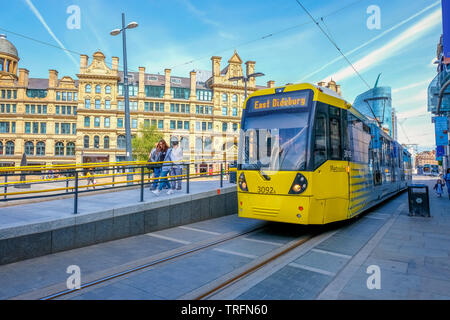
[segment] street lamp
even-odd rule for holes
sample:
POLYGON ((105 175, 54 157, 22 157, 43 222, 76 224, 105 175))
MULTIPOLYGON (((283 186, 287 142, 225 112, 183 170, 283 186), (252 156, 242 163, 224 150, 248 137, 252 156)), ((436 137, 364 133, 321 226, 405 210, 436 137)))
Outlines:
POLYGON ((258 77, 264 76, 266 74, 259 72, 255 73, 252 74, 246 76, 248 77, 246 77, 242 76, 229 78, 229 81, 236 81, 241 80, 244 82, 245 86, 245 96, 244 101, 247 97, 247 83, 253 76, 253 78, 258 77))
MULTIPOLYGON (((122 29, 113 29, 110 33, 113 37, 122 33, 123 43, 123 49, 124 71, 124 89, 125 111, 125 122, 126 144, 126 161, 132 161, 131 135, 130 120, 129 97, 128 80, 127 61, 126 38, 126 29, 132 29, 137 27, 139 23, 133 22, 129 23, 125 28, 125 15, 126 14, 122 13, 122 29)), ((128 179, 133 179, 129 174, 128 179)))

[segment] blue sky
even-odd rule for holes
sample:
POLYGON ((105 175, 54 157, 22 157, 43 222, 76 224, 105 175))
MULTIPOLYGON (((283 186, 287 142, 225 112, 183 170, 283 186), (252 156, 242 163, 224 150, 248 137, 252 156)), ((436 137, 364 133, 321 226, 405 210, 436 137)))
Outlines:
MULTIPOLYGON (((261 85, 272 79, 279 85, 302 82, 316 82, 333 77, 341 85, 344 98, 352 103, 357 94, 367 90, 367 86, 352 70, 336 49, 312 22, 295 0, 276 1, 194 0, 131 0, 127 1, 109 0, 15 0, 6 2, 0 12, 0 28, 25 35, 32 38, 81 53, 91 55, 100 48, 110 63, 112 55, 122 57, 121 37, 111 37, 108 32, 121 25, 121 13, 125 11, 128 22, 137 20, 139 27, 127 33, 129 69, 136 70, 143 65, 147 72, 163 73, 165 68, 172 68, 172 75, 188 76, 191 69, 211 70, 210 56, 222 56, 223 67, 236 48, 243 61, 256 60, 256 69, 267 75, 257 80, 261 85), (65 24, 70 15, 66 11, 70 5, 79 5, 81 12, 81 29, 69 30, 65 24)), ((393 87, 393 105, 399 113, 399 140, 403 143, 417 143, 423 148, 434 148, 434 131, 430 115, 426 112, 428 84, 436 74, 436 66, 432 64, 436 55, 436 46, 442 31, 440 0, 392 0, 388 1, 360 0, 321 1, 300 0, 316 19, 323 17, 324 27, 367 82, 373 86, 378 73, 382 73, 379 85, 393 87), (381 28, 370 30, 365 22, 372 16, 366 12, 370 4, 380 7, 381 28)), ((79 56, 0 30, 16 45, 21 59, 20 66, 29 69, 31 77, 47 77, 49 68, 58 70, 60 76, 67 75, 75 77, 79 66, 79 56)))

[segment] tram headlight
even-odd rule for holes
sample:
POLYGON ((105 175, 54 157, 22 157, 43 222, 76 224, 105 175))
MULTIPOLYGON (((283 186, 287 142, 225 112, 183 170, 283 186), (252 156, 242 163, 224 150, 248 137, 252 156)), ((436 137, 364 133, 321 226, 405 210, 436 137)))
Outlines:
POLYGON ((239 181, 238 184, 241 190, 247 192, 248 192, 248 187, 246 182, 244 173, 242 172, 239 177, 239 181))
POLYGON ((301 173, 297 173, 297 174, 292 185, 290 189, 289 194, 298 194, 302 193, 306 190, 307 186, 308 185, 307 180, 301 173))

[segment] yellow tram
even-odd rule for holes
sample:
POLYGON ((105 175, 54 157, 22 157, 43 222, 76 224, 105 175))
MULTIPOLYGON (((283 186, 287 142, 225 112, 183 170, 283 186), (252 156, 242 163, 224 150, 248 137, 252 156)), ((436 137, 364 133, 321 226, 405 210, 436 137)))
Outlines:
POLYGON ((299 224, 324 224, 351 218, 381 202, 388 197, 405 189, 412 179, 411 164, 411 155, 373 122, 361 114, 332 90, 309 84, 296 84, 283 87, 260 90, 251 95, 245 102, 242 118, 237 175, 238 181, 238 200, 239 216, 249 218, 299 224))

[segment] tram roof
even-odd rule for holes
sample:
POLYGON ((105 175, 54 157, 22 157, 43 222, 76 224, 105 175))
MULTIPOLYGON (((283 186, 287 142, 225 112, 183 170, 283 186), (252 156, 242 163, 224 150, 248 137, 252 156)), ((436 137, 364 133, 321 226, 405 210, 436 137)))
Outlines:
POLYGON ((251 94, 247 99, 244 104, 244 109, 246 104, 247 100, 253 97, 260 96, 275 94, 276 90, 284 88, 283 93, 295 91, 306 90, 312 90, 314 94, 313 101, 318 101, 330 104, 331 105, 345 109, 350 109, 352 105, 345 100, 335 92, 333 90, 315 85, 310 83, 301 83, 299 84, 290 84, 283 86, 278 87, 259 90, 251 94))

